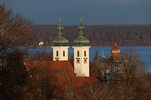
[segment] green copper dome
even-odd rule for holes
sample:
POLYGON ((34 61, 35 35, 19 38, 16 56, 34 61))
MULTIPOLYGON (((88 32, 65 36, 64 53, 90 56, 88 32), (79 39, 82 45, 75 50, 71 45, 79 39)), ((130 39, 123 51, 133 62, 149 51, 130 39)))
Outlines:
POLYGON ((57 29, 58 30, 58 34, 57 38, 53 40, 53 45, 56 46, 67 46, 68 41, 65 37, 64 39, 62 31, 64 29, 61 24, 61 20, 60 19, 60 23, 57 29))
POLYGON ((86 38, 84 37, 84 33, 83 32, 85 28, 82 24, 82 20, 81 19, 81 23, 79 27, 78 26, 79 31, 79 35, 78 38, 77 38, 73 41, 76 47, 77 46, 89 46, 87 45, 91 42, 86 38))

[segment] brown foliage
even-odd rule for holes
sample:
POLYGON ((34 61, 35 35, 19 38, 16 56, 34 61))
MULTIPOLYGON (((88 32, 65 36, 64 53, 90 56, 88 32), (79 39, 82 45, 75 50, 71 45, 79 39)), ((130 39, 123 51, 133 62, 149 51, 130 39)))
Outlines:
MULTIPOLYGON (((92 26, 85 26, 84 36, 88 39, 90 40, 90 45, 93 46, 112 46, 115 40, 119 43, 119 46, 150 46, 151 44, 151 32, 150 27, 151 25, 96 25, 92 26)), ((44 41, 46 45, 52 45, 52 41, 54 40, 57 35, 57 26, 55 25, 37 25, 32 28, 34 29, 32 30, 37 31, 36 39, 39 40, 34 42, 36 43, 42 40, 44 41)), ((73 44, 73 40, 77 37, 79 32, 78 31, 78 26, 64 26, 64 30, 63 33, 64 37, 68 39, 69 41, 69 45, 75 45, 73 44)))
POLYGON ((93 77, 101 77, 102 70, 97 66, 95 66, 97 65, 91 62, 90 63, 90 76, 93 77))
POLYGON ((32 24, 30 20, 28 19, 24 19, 21 15, 17 14, 13 14, 12 9, 9 9, 5 8, 5 4, 1 5, 0 6, 0 33, 1 33, 0 36, 0 44, 2 47, 6 47, 19 46, 31 45, 32 41, 31 39, 34 37, 34 33, 32 31, 31 33, 31 28, 32 24))
POLYGON ((32 97, 31 96, 32 100, 43 100, 43 99, 45 100, 49 98, 51 98, 52 95, 55 88, 55 86, 57 82, 57 80, 55 76, 53 75, 55 74, 50 73, 49 69, 46 63, 46 66, 39 67, 37 66, 33 66, 33 68, 29 70, 29 72, 31 76, 31 87, 30 87, 33 92, 31 93, 32 97))
POLYGON ((53 61, 53 52, 52 51, 48 52, 47 52, 41 51, 43 52, 38 52, 37 55, 35 55, 32 59, 32 60, 41 61, 53 61))
MULTIPOLYGON (((0 68, 1 66, 0 73, 0 81, 1 91, 0 96, 1 94, 3 98, 8 99, 18 99, 22 100, 22 97, 23 99, 25 95, 29 95, 27 94, 26 93, 29 88, 27 83, 27 85, 26 85, 22 83, 26 83, 21 81, 26 81, 27 77, 27 73, 25 76, 26 78, 23 77, 25 72, 25 68, 23 71, 22 67, 25 67, 22 60, 23 60, 23 57, 19 58, 18 57, 17 52, 12 53, 14 46, 27 46, 27 43, 29 47, 30 46, 32 42, 32 40, 35 34, 34 32, 31 32, 31 28, 32 24, 30 20, 26 19, 25 19, 19 14, 14 14, 12 11, 12 9, 7 9, 5 6, 5 4, 0 4, 0 68), (8 58, 7 52, 10 53, 11 57, 8 61, 7 56, 8 58), (3 65, 4 61, 6 61, 7 58, 7 64, 3 65)), ((22 54, 21 56, 23 56, 22 54)))

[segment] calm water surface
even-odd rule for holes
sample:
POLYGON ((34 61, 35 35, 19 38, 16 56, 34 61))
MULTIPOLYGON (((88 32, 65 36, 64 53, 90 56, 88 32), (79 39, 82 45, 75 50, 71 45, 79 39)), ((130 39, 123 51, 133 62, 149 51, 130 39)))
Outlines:
MULTIPOLYGON (((151 46, 118 46, 122 52, 124 49, 131 49, 132 48, 136 50, 140 55, 140 59, 145 62, 148 67, 148 71, 149 69, 151 72, 151 46)), ((111 49, 114 47, 110 46, 102 46, 100 47, 91 47, 90 49, 90 53, 89 51, 90 55, 90 61, 93 61, 94 56, 96 51, 98 51, 100 56, 105 55, 105 57, 107 57, 113 54, 111 54, 111 49)), ((72 54, 73 52, 73 48, 71 47, 70 46, 68 50, 69 54, 72 54)), ((53 49, 51 47, 43 47, 41 48, 45 48, 47 51, 51 51, 53 49)), ((40 49, 41 47, 36 47, 40 49)))
MULTIPOLYGON (((151 72, 151 46, 118 46, 121 51, 123 51, 125 49, 132 49, 132 48, 136 50, 140 55, 140 59, 145 62, 148 67, 148 71, 149 69, 151 72)), ((96 51, 98 51, 100 56, 105 55, 105 57, 107 57, 111 55, 112 55, 111 50, 113 47, 111 46, 102 46, 100 47, 91 47, 90 50, 90 61, 93 61, 94 56, 96 51)), ((73 49, 71 46, 69 49, 69 54, 72 54, 73 53, 73 49)))

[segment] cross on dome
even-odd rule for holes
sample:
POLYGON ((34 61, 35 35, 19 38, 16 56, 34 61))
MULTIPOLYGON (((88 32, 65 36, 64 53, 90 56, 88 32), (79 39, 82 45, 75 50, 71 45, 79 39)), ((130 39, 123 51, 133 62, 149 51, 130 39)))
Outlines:
POLYGON ((82 15, 81 17, 81 24, 82 22, 82 15))
POLYGON ((60 24, 61 22, 61 16, 60 18, 60 24))

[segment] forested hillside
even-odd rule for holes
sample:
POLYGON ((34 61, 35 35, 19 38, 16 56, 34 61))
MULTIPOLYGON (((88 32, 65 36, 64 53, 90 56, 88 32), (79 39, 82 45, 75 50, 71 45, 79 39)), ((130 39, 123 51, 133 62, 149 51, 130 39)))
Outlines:
MULTIPOLYGON (((92 26, 85 26, 84 34, 86 38, 88 38, 90 41, 90 45, 93 46, 113 46, 116 39, 118 46, 151 46, 151 25, 94 25, 92 26)), ((47 46, 51 46, 52 44, 53 38, 54 40, 57 36, 57 25, 36 25, 32 28, 34 32, 35 30, 36 32, 35 42, 34 45, 38 45, 38 44, 41 40, 44 41, 45 45, 47 46)), ((64 37, 69 40, 69 44, 70 46, 73 45, 73 40, 78 37, 78 25, 76 26, 62 26, 64 27, 63 34, 64 37)))

